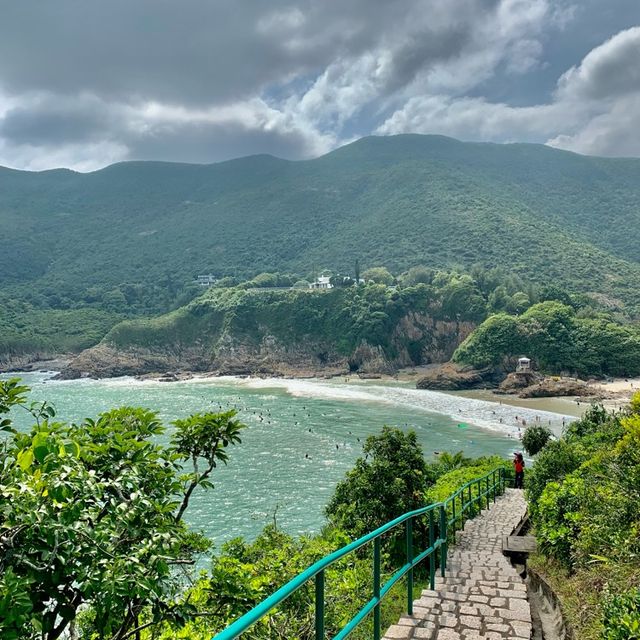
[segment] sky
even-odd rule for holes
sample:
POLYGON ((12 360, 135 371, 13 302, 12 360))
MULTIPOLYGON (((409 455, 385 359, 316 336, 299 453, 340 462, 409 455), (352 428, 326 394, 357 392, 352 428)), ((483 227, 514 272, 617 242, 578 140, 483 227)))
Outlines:
POLYGON ((585 154, 640 157, 640 0, 253 0, 0 0, 0 165, 35 171, 60 166, 88 172, 118 161, 137 159, 209 163, 262 152, 291 160, 315 157, 363 136, 408 133, 443 134, 470 141, 537 142, 585 154))

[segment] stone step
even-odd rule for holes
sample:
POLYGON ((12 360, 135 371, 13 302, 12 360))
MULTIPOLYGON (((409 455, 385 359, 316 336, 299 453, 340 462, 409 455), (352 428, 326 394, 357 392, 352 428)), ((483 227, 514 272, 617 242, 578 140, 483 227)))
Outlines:
POLYGON ((524 582, 502 553, 502 540, 519 526, 526 511, 526 505, 521 491, 509 490, 505 494, 474 520, 467 521, 464 528, 456 533, 456 545, 450 547, 447 562, 447 572, 444 578, 437 575, 434 590, 423 590, 419 598, 414 601, 413 615, 403 617, 385 633, 385 640, 423 638, 434 640, 494 640, 531 638, 531 614, 524 582))

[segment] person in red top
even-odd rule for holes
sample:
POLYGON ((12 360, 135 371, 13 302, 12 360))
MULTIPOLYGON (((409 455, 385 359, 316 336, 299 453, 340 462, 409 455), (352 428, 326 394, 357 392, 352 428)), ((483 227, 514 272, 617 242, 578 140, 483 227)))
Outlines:
POLYGON ((524 470, 525 464, 522 454, 518 452, 514 454, 514 458, 513 462, 515 471, 515 488, 519 489, 523 489, 524 470))

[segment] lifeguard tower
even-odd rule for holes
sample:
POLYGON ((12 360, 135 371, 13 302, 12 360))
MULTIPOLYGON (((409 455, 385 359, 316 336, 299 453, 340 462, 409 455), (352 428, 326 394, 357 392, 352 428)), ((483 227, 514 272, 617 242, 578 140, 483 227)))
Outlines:
POLYGON ((519 358, 516 369, 516 373, 527 373, 531 371, 531 360, 525 356, 519 358))

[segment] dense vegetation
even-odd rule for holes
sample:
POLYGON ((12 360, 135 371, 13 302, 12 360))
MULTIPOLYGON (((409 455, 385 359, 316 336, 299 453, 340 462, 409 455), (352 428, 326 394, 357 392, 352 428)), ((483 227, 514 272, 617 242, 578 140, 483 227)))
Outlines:
MULTIPOLYGON (((207 639, 317 560, 369 529, 403 513, 406 509, 455 490, 460 484, 501 462, 494 458, 471 460, 460 454, 442 454, 436 463, 426 463, 414 433, 386 427, 380 435, 367 438, 363 456, 341 484, 327 509, 328 525, 320 535, 294 538, 279 530, 274 520, 254 542, 232 539, 213 556, 209 571, 194 574, 194 560, 209 549, 210 542, 187 528, 182 518, 194 490, 210 489, 216 465, 227 462, 229 446, 238 443, 242 427, 233 412, 195 415, 175 422, 170 445, 162 446, 154 441, 164 428, 151 411, 124 407, 74 425, 56 422, 54 408, 45 403, 26 404, 27 389, 16 380, 0 382, 0 430, 5 432, 0 447, 0 635, 8 640, 53 640, 70 635, 79 640, 140 638, 144 640, 207 639), (11 410, 29 410, 35 423, 30 431, 17 434, 12 427, 11 410), (350 506, 358 500, 366 523, 354 518, 350 506), (379 497, 377 502, 364 499, 364 491, 379 497), (403 463, 395 470, 400 455, 403 463)), ((333 636, 371 596, 371 549, 345 557, 326 572, 327 632, 333 636)), ((313 585, 296 591, 281 607, 251 629, 246 638, 313 638, 313 585)), ((405 603, 400 583, 383 606, 383 624, 395 622, 405 603)), ((383 542, 384 576, 398 568, 393 535, 383 542)), ((371 635, 366 625, 353 636, 361 640, 371 635)))
POLYGON ((453 357, 455 361, 479 367, 503 364, 525 354, 533 359, 542 370, 553 373, 568 372, 583 376, 607 374, 617 376, 640 376, 640 328, 636 325, 622 325, 613 321, 609 315, 586 309, 577 312, 574 308, 556 301, 547 301, 532 306, 518 317, 502 313, 491 316, 459 346, 453 357))
POLYGON ((582 640, 630 640, 640 636, 640 424, 640 395, 636 395, 625 413, 610 413, 598 406, 592 407, 583 418, 568 427, 563 438, 550 441, 541 451, 526 481, 529 506, 542 556, 535 559, 533 565, 548 577, 560 595, 578 637, 582 640))
POLYGON ((218 464, 227 462, 226 447, 238 443, 242 426, 231 413, 199 414, 175 422, 170 446, 162 447, 153 442, 164 430, 156 415, 147 410, 123 407, 73 425, 54 421, 55 411, 47 402, 26 405, 27 389, 14 380, 0 382, 0 430, 11 434, 0 443, 0 636, 5 640, 35 639, 50 640, 69 636, 70 629, 80 620, 84 638, 96 637, 122 640, 133 636, 150 621, 173 620, 178 623, 197 613, 187 602, 175 602, 184 582, 176 568, 192 566, 195 557, 211 545, 202 535, 188 530, 182 518, 195 488, 212 486, 208 479, 218 464), (29 433, 16 433, 7 414, 12 407, 28 410, 35 421, 29 433))
POLYGON ((40 348, 43 334, 54 348, 79 348, 118 318, 162 312, 183 304, 195 295, 191 282, 197 273, 212 273, 236 282, 274 271, 309 280, 317 269, 327 268, 353 276, 355 259, 359 258, 363 270, 384 265, 396 275, 418 264, 442 269, 498 266, 538 285, 552 282, 571 291, 593 294, 604 304, 635 314, 640 301, 636 283, 640 276, 637 230, 640 195, 640 160, 581 157, 539 145, 467 144, 443 137, 409 135, 364 139, 312 161, 290 162, 262 155, 208 166, 147 162, 122 163, 86 175, 64 170, 30 173, 0 168, 0 330, 12 326, 15 314, 6 308, 11 302, 24 305, 25 326, 16 331, 9 346, 16 351, 32 343, 40 348), (75 338, 49 330, 50 311, 90 310, 93 314, 69 315, 67 326, 83 327, 83 335, 75 338))
POLYGON ((430 284, 419 284, 396 289, 377 284, 336 288, 328 292, 295 289, 267 291, 241 287, 212 289, 186 306, 169 314, 148 320, 128 320, 117 325, 105 336, 105 342, 123 350, 131 346, 155 349, 172 348, 200 344, 212 354, 230 339, 237 343, 257 347, 268 335, 293 351, 313 350, 319 364, 341 357, 353 357, 353 368, 359 368, 358 355, 353 355, 362 343, 381 348, 390 361, 400 357, 409 363, 420 364, 434 342, 434 322, 440 320, 452 322, 451 336, 444 336, 443 341, 451 340, 451 352, 455 345, 455 328, 460 322, 479 323, 487 314, 487 302, 475 281, 468 276, 441 273, 433 276, 430 284), (399 322, 408 316, 412 317, 416 328, 411 335, 398 329, 399 322))
POLYGON ((112 328, 103 342, 123 351, 132 348, 177 353, 188 347, 201 354, 199 362, 185 363, 187 367, 220 366, 217 357, 231 343, 259 353, 264 344, 274 340, 293 355, 286 357, 306 359, 308 366, 334 365, 346 359, 354 371, 372 354, 367 347, 379 348, 388 368, 425 364, 452 355, 455 361, 476 367, 496 366, 511 369, 523 353, 533 358, 536 366, 549 373, 571 372, 581 376, 640 374, 640 328, 603 309, 588 297, 569 294, 557 288, 528 286, 514 275, 506 276, 499 270, 473 269, 470 274, 436 271, 418 266, 401 275, 395 287, 370 282, 365 285, 338 286, 331 290, 255 288, 254 281, 276 280, 277 274, 266 274, 236 287, 215 287, 179 310, 151 319, 126 320, 112 328))

